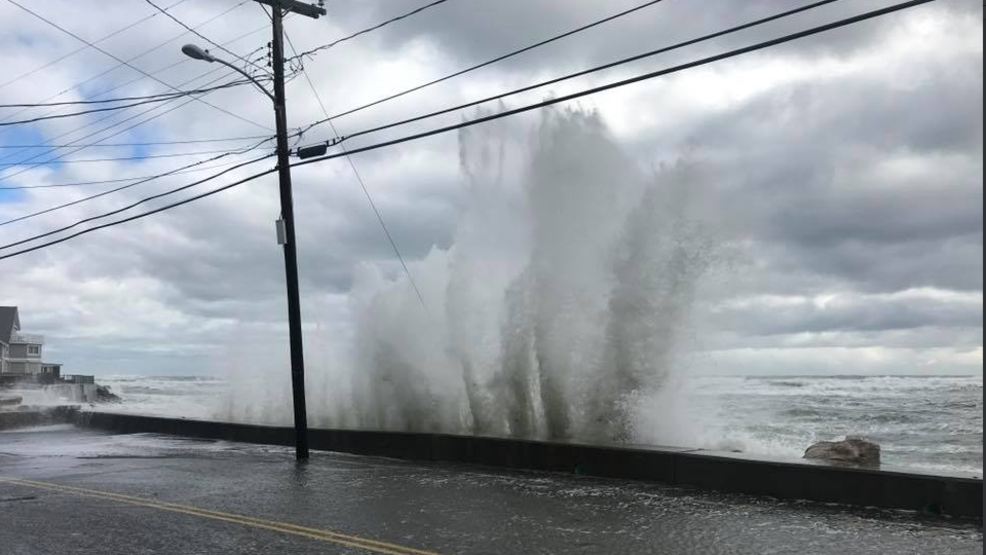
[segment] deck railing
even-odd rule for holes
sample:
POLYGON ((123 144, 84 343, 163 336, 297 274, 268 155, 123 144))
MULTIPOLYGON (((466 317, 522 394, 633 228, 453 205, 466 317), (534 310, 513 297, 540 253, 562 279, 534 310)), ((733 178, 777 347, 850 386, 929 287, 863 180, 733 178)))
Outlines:
POLYGON ((44 344, 44 335, 32 334, 13 333, 11 336, 11 343, 16 343, 35 344, 40 345, 44 344))
POLYGON ((78 384, 94 384, 95 382, 94 376, 88 375, 61 375, 61 383, 78 384))

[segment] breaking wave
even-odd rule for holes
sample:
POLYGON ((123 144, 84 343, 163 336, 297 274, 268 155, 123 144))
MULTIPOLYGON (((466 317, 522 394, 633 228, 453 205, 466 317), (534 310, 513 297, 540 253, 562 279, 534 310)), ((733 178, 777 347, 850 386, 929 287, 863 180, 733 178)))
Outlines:
MULTIPOLYGON (((631 442, 654 420, 650 412, 673 373, 691 311, 696 284, 714 261, 714 243, 692 207, 696 168, 684 162, 648 171, 619 149, 596 114, 577 111, 550 111, 532 131, 505 123, 467 130, 460 135, 460 167, 465 195, 452 246, 435 250, 410 268, 424 299, 424 308, 408 279, 387 277, 373 264, 358 267, 350 302, 357 332, 343 360, 311 375, 309 405, 314 423, 324 426, 477 434, 525 438, 631 442)), ((289 419, 290 404, 243 402, 250 394, 234 392, 225 414, 233 418, 289 419)), ((288 400, 282 390, 267 397, 288 400)))

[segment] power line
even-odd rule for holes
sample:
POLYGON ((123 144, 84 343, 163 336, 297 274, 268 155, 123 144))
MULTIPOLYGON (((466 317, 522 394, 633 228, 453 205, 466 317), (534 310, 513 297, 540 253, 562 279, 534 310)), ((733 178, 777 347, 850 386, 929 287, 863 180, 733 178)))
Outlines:
MULTIPOLYGON (((33 164, 16 173, 0 177, 0 181, 13 177, 37 167, 63 158, 71 154, 88 148, 93 145, 71 145, 79 148, 47 160, 33 164)), ((190 104, 192 99, 160 114, 128 127, 101 139, 106 140, 147 123, 190 104)), ((132 120, 163 106, 154 107, 118 122, 88 134, 72 142, 76 143, 132 120)), ((18 165, 29 162, 63 147, 57 147, 30 157, 25 160, 18 161, 18 165)), ((205 84, 209 85, 236 73, 231 72, 205 84)), ((88 124, 68 133, 72 133, 93 125, 88 124)), ((92 123, 98 123, 110 117, 106 116, 92 123)), ((210 74, 223 68, 217 68, 205 74, 210 74)), ((182 84, 186 84, 199 79, 197 77, 182 84)), ((12 154, 0 159, 1 160, 10 158, 12 154)))
MULTIPOLYGON (((53 140, 68 136, 93 126, 113 117, 116 113, 111 113, 76 128, 53 137, 53 140)), ((133 116, 99 130, 70 141, 69 146, 83 146, 77 144, 81 141, 133 119, 133 116)), ((224 68, 220 67, 216 67, 200 75, 187 80, 179 85, 183 87, 193 82, 223 70, 224 68)), ((29 157, 19 162, 27 162, 49 154, 65 147, 54 147, 48 149, 44 152, 29 157)), ((23 149, 6 155, 7 156, 0 157, 0 161, 9 159, 24 151, 23 149)), ((208 82, 203 86, 211 85, 226 77, 224 76, 208 82)), ((143 111, 139 116, 154 110, 154 108, 143 111)), ((162 107, 172 102, 172 100, 161 105, 162 107)), ((106 140, 111 137, 105 137, 98 142, 106 140)), ((260 47, 253 52, 260 51, 260 47)), ((233 71, 226 75, 233 75, 233 71)), ((187 102, 181 106, 187 105, 187 102)), ((72 152, 77 152, 79 149, 72 152)), ((143 79, 139 78, 135 80, 143 79)))
MULTIPOLYGON (((209 88, 207 89, 183 90, 179 92, 174 92, 160 93, 149 95, 121 97, 97 100, 84 100, 68 101, 48 103, 26 103, 0 104, 0 109, 15 108, 36 108, 91 105, 107 104, 146 100, 165 99, 165 100, 192 94, 208 92, 217 88, 209 88)), ((239 81, 222 86, 224 88, 250 83, 250 81, 244 79, 239 81)))
MULTIPOLYGON (((171 158, 175 158, 224 153, 231 152, 230 148, 229 149, 216 150, 189 152, 157 154, 122 157, 99 158, 70 160, 63 160, 55 162, 60 165, 67 164, 101 163, 112 162, 138 161, 171 158)), ((0 167, 6 167, 17 166, 19 163, 0 163, 0 167)))
MULTIPOLYGON (((299 167, 365 152, 381 149, 477 125, 550 106, 582 97, 702 66, 791 42, 933 2, 938 0, 911 0, 841 20, 777 38, 670 68, 558 98, 441 128, 344 152, 294 163, 291 167, 299 167)), ((80 231, 72 235, 16 252, 0 256, 2 260, 33 252, 99 230, 143 218, 211 196, 274 172, 275 168, 215 189, 151 211, 135 215, 125 219, 80 231)))
POLYGON ((236 165, 204 179, 148 197, 139 200, 128 205, 106 213, 80 220, 72 224, 25 239, 0 246, 0 250, 2 250, 32 242, 36 240, 61 233, 90 222, 95 221, 119 214, 145 203, 172 195, 213 180, 234 171, 275 156, 271 153, 236 165))
POLYGON ((190 93, 183 95, 177 95, 169 97, 153 98, 121 105, 101 108, 91 109, 75 112, 36 117, 28 119, 3 122, 0 122, 0 127, 24 125, 52 120, 83 116, 97 113, 112 112, 145 105, 164 102, 185 96, 190 96, 196 93, 190 93))
POLYGON ((174 22, 196 36, 241 61, 245 64, 254 67, 262 72, 266 73, 265 69, 253 62, 233 52, 222 45, 215 42, 193 28, 183 22, 172 14, 166 9, 159 6, 151 0, 145 0, 145 2, 152 6, 161 13, 165 15, 174 22))
POLYGON ((503 55, 493 59, 437 79, 425 83, 332 116, 314 123, 307 127, 305 131, 329 121, 344 117, 413 93, 495 64, 580 33, 643 10, 659 3, 664 0, 652 0, 641 5, 593 22, 572 30, 503 55))
MULTIPOLYGON (((178 105, 138 123, 131 125, 108 136, 102 139, 105 140, 118 136, 125 132, 148 123, 183 107, 186 106, 195 100, 194 97, 178 105)), ((83 146, 62 154, 53 158, 32 164, 17 172, 0 177, 0 181, 12 178, 25 172, 35 168, 58 160, 87 148, 83 146)), ((76 141, 80 141, 99 134, 165 106, 165 103, 148 109, 127 118, 84 136, 76 141)), ((210 84, 235 74, 234 70, 208 83, 210 84)), ((36 159, 51 152, 51 151, 38 154, 21 162, 21 163, 36 159)))
MULTIPOLYGON (((175 91, 179 91, 180 89, 135 66, 113 54, 59 25, 39 14, 20 4, 15 0, 7 0, 8 2, 32 15, 40 20, 79 41, 89 45, 94 49, 138 72, 175 91)), ((195 99, 195 100, 233 117, 255 126, 270 130, 267 126, 257 123, 201 99, 195 99)))
POLYGON ((215 139, 203 139, 172 141, 142 142, 118 143, 96 143, 85 145, 79 145, 63 144, 59 145, 41 144, 26 145, 24 144, 0 145, 0 149, 12 149, 16 148, 23 149, 51 148, 55 149, 76 146, 85 146, 88 148, 106 148, 137 147, 179 145, 214 143, 231 142, 255 140, 267 137, 258 135, 256 136, 235 137, 215 139))
MULTIPOLYGON (((106 180, 40 185, 12 186, 0 187, 0 190, 26 190, 58 188, 113 184, 141 180, 157 179, 163 177, 161 174, 138 176, 106 180)), ((239 163, 234 161, 221 164, 212 165, 202 168, 176 171, 170 172, 167 176, 183 175, 203 172, 225 167, 239 163)))
MULTIPOLYGON (((373 212, 401 266, 425 311, 430 313, 419 288, 411 273, 404 257, 366 185, 353 159, 347 155, 347 159, 355 177, 361 188, 373 212)), ((302 67, 302 72, 324 115, 328 117, 328 112, 308 72, 302 67)), ((293 52, 297 52, 290 37, 285 33, 288 44, 293 52)), ((329 123, 334 134, 338 137, 338 133, 333 122, 330 119, 329 123)), ((346 148, 342 146, 344 153, 346 148)))
POLYGON ((333 154, 295 163, 292 167, 303 166, 354 154, 372 151, 413 141, 544 108, 660 77, 707 65, 805 38, 929 3, 938 0, 911 0, 905 2, 844 19, 831 23, 781 37, 676 66, 551 99, 519 108, 420 133, 351 150, 341 154, 333 154))
MULTIPOLYGON (((90 48, 89 46, 84 46, 79 48, 26 73, 20 75, 1 84, 0 83, 0 90, 16 82, 35 74, 79 53, 90 48)), ((135 27, 159 15, 160 14, 155 12, 128 25, 104 36, 94 42, 94 44, 98 44, 135 27)), ((164 9, 167 11, 189 0, 180 0, 164 9)))
POLYGON ((726 60, 798 40, 929 3, 938 0, 912 0, 840 20, 835 22, 730 51, 672 67, 551 99, 519 108, 513 109, 420 133, 351 150, 345 153, 328 155, 294 163, 292 167, 303 166, 355 154, 377 150, 513 116, 563 103, 641 82, 726 60))
POLYGON ((232 188, 276 172, 276 167, 253 175, 209 192, 191 197, 187 199, 117 221, 86 229, 65 237, 26 249, 5 255, 0 255, 0 260, 11 258, 25 254, 65 242, 92 232, 137 220, 206 198, 232 188))
MULTIPOLYGON (((124 66, 123 62, 118 64, 85 80, 46 98, 43 102, 47 102, 85 85, 124 66)), ((132 62, 145 56, 183 37, 188 32, 184 32, 171 38, 127 59, 127 62, 132 62)), ((233 11, 250 0, 243 0, 237 4, 225 10, 198 24, 195 28, 200 28, 233 11)), ((144 76, 140 76, 94 95, 97 98, 104 95, 144 79, 144 76)), ((184 58, 150 73, 158 74, 177 66, 192 61, 184 58)), ((233 39, 224 44, 230 44, 267 28, 266 27, 257 29, 233 39)), ((21 110, 7 116, 8 118, 15 117, 26 110, 21 110)))
POLYGON ((783 12, 724 30, 620 60, 575 73, 552 79, 459 105, 368 129, 340 138, 331 139, 326 143, 334 145, 362 136, 417 122, 474 107, 573 79, 606 70, 704 42, 812 10, 840 0, 822 0, 817 2, 783 12))
POLYGON ((406 19, 449 1, 450 0, 438 0, 423 6, 404 14, 390 19, 371 27, 310 50, 300 53, 295 52, 294 56, 287 60, 299 60, 307 57, 311 57, 315 54, 332 48, 340 44, 370 33, 392 24, 406 19))
MULTIPOLYGON (((54 140, 68 136, 110 118, 114 114, 110 114, 77 128, 60 134, 52 138, 54 140)), ((115 67, 94 76, 81 83, 45 99, 45 101, 51 100, 67 92, 73 88, 79 87, 104 75, 123 65, 118 63, 115 67)), ((182 33, 149 49, 127 60, 132 61, 144 56, 182 37, 188 33, 182 33)), ((200 28, 240 7, 249 0, 243 0, 234 6, 198 24, 195 28, 200 28)), ((138 76, 133 79, 105 90, 95 96, 102 96, 135 83, 144 79, 144 76, 138 76)), ((256 33, 267 30, 267 26, 265 25, 242 34, 224 43, 226 45, 232 44, 256 33)), ((157 74, 190 61, 189 59, 185 58, 151 72, 157 74)), ((223 68, 214 68, 198 76, 185 82, 179 86, 182 86, 212 74, 223 68)), ((1 157, 0 161, 8 159, 21 153, 25 149, 21 149, 1 157)), ((72 145, 76 143, 94 134, 90 134, 72 141, 72 145)), ((42 155, 64 147, 49 148, 42 155)), ((262 49, 262 47, 251 52, 248 56, 262 49)), ((24 109, 10 116, 16 115, 24 111, 24 109)), ((33 156, 27 160, 35 159, 39 156, 33 156)), ((0 129, 0 135, 7 130, 0 129)))
POLYGON ((209 159, 201 160, 191 164, 143 180, 66 203, 45 209, 34 213, 19 217, 6 221, 0 222, 0 227, 15 223, 77 205, 121 191, 129 189, 150 181, 173 175, 180 171, 196 167, 228 156, 245 154, 260 147, 264 142, 261 142, 254 146, 237 152, 231 152, 222 154, 209 159))
MULTIPOLYGON (((29 124, 51 120, 82 116, 97 113, 111 112, 151 104, 166 102, 177 99, 236 87, 252 83, 247 80, 239 80, 215 87, 204 89, 185 91, 162 95, 147 97, 143 100, 121 105, 91 109, 75 112, 37 117, 23 120, 0 122, 0 127, 29 124)), ((98 103, 119 102, 118 98, 109 100, 88 102, 92 104, 98 103)))

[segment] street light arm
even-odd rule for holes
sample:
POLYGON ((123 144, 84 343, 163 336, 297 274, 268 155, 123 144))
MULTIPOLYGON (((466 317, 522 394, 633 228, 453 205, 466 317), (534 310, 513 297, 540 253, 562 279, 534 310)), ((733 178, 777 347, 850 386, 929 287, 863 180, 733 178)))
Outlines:
POLYGON ((187 56, 195 60, 204 61, 210 63, 217 62, 230 68, 244 76, 258 88, 277 106, 277 101, 274 95, 269 91, 256 79, 244 70, 229 62, 212 55, 208 50, 205 50, 194 44, 185 44, 181 50, 187 56))
POLYGON ((248 73, 234 64, 220 58, 212 57, 215 61, 236 71, 245 77, 264 93, 270 100, 276 104, 276 100, 273 94, 264 87, 258 80, 248 73))

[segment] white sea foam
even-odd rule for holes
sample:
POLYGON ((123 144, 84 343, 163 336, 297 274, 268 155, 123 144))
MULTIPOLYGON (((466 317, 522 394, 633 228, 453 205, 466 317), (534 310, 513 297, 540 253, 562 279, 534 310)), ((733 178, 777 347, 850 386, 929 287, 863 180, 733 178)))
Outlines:
MULTIPOLYGON (((621 151, 595 114, 576 111, 548 111, 533 130, 504 123, 462 133, 460 159, 464 198, 452 247, 435 250, 410 268, 428 308, 423 308, 409 281, 402 276, 391 279, 369 264, 358 269, 350 300, 355 329, 353 341, 327 368, 309 365, 310 411, 313 422, 328 426, 496 435, 528 438, 633 441, 641 425, 641 408, 668 406, 651 403, 672 376, 687 332, 696 286, 715 260, 716 244, 694 205, 698 189, 695 168, 684 162, 647 173, 621 151)), ((284 382, 256 387, 255 379, 239 373, 223 409, 223 416, 240 421, 289 422, 291 401, 284 382)))
MULTIPOLYGON (((982 378, 924 378, 920 377, 848 379, 809 377, 773 379, 733 377, 715 378, 699 377, 669 381, 663 391, 641 407, 637 437, 641 443, 682 446, 798 459, 808 445, 816 441, 840 439, 848 435, 864 435, 882 444, 886 464, 934 472, 960 472, 981 474, 983 454, 982 378), (901 391, 920 392, 921 404, 901 403, 901 391), (857 394, 860 388, 872 389, 864 405, 857 394), (787 382, 799 382, 801 386, 793 389, 787 382)), ((124 399, 122 405, 96 405, 95 409, 191 418, 225 419, 229 383, 216 379, 117 377, 107 380, 124 399)), ((291 424, 280 409, 291 406, 287 390, 280 407, 264 405, 254 407, 254 412, 247 412, 255 422, 291 424), (271 421, 268 415, 276 415, 281 420, 271 421)), ((313 420, 313 426, 330 425, 313 420)))
POLYGON ((91 405, 86 408, 117 412, 178 416, 193 419, 214 419, 228 390, 228 382, 221 379, 205 377, 150 377, 115 375, 99 376, 99 384, 109 387, 111 392, 124 399, 124 403, 91 405))

